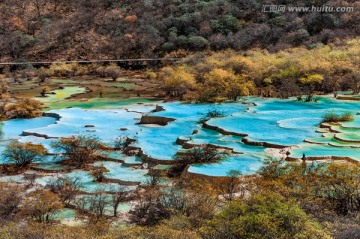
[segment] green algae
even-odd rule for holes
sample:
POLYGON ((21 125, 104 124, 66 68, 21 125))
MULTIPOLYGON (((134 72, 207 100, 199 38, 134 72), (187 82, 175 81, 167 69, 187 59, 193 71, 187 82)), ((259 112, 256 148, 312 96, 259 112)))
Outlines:
POLYGON ((76 94, 86 93, 86 88, 79 86, 70 86, 68 87, 64 87, 63 89, 59 89, 52 91, 52 93, 46 95, 46 97, 41 97, 35 98, 38 100, 44 103, 49 103, 61 101, 76 94))
POLYGON ((46 104, 48 110, 55 109, 73 108, 92 109, 106 109, 117 108, 130 105, 137 104, 156 103, 160 103, 161 101, 157 99, 137 98, 118 99, 118 100, 107 98, 93 98, 95 99, 83 100, 70 100, 57 102, 53 102, 46 104))

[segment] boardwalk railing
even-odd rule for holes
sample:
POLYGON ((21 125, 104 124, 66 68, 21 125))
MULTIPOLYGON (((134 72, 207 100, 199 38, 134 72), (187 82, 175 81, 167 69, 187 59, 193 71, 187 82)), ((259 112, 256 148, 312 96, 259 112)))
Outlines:
POLYGON ((0 62, 0 65, 39 65, 58 64, 79 63, 105 63, 109 62, 109 63, 113 62, 117 63, 144 62, 153 62, 160 61, 158 62, 167 61, 175 62, 183 58, 140 58, 136 59, 125 59, 109 60, 111 59, 103 60, 82 60, 62 61, 53 61, 25 62, 0 62))

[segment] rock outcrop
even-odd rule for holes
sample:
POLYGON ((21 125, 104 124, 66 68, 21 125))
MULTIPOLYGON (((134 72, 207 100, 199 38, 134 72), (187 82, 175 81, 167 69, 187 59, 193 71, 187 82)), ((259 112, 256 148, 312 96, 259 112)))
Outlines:
POLYGON ((219 127, 210 125, 205 122, 206 123, 203 123, 202 127, 208 129, 214 130, 224 135, 230 135, 244 137, 248 136, 247 134, 234 132, 227 131, 219 127))
POLYGON ((158 112, 163 111, 165 110, 163 106, 157 105, 156 104, 156 108, 152 111, 154 112, 158 112))
POLYGON ((54 118, 58 120, 60 120, 61 116, 59 114, 55 113, 47 112, 43 112, 42 115, 44 117, 50 117, 54 118))
POLYGON ((167 125, 170 122, 175 121, 175 119, 166 117, 158 116, 142 116, 140 120, 139 124, 155 124, 163 126, 167 125))

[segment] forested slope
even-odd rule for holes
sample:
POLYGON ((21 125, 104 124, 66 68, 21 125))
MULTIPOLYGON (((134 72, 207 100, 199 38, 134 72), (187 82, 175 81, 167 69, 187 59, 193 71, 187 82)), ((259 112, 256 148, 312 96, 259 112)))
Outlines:
POLYGON ((175 56, 181 55, 184 51, 215 50, 230 48, 237 50, 243 50, 256 47, 266 49, 272 52, 295 46, 304 45, 310 48, 319 43, 327 44, 344 38, 356 36, 360 34, 358 7, 359 2, 354 0, 339 1, 305 0, 298 1, 286 0, 281 1, 269 0, 260 0, 256 1, 246 0, 144 0, 138 1, 125 0, 0 0, 0 61, 19 60, 91 59, 151 57, 162 56, 169 52, 176 52, 175 56), (276 13, 266 13, 261 11, 263 5, 282 4, 289 6, 321 6, 325 4, 333 6, 352 6, 356 9, 352 12, 338 13, 296 13, 292 12, 276 13))

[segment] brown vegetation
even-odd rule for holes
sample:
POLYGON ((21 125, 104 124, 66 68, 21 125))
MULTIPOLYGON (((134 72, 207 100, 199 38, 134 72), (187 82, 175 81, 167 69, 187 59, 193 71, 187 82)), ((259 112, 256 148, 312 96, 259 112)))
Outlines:
POLYGON ((86 135, 80 135, 76 136, 72 136, 69 138, 62 138, 59 140, 52 143, 52 147, 56 150, 60 152, 66 152, 62 157, 66 159, 69 164, 73 165, 77 168, 81 168, 87 163, 92 162, 98 158, 99 154, 102 150, 102 146, 98 138, 94 136, 86 135))

